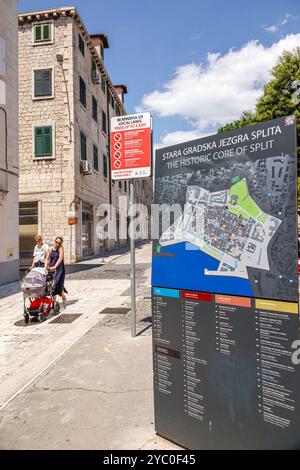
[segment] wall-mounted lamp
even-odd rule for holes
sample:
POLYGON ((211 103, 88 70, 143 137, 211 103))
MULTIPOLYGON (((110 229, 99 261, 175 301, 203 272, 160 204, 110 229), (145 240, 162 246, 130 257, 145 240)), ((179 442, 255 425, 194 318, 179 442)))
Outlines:
POLYGON ((62 54, 56 54, 56 58, 58 63, 61 65, 63 64, 64 58, 62 54))

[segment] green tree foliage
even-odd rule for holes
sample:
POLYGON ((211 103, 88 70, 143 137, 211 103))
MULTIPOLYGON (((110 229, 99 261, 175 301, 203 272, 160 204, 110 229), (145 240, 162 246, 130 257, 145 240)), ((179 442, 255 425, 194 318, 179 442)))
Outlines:
POLYGON ((257 122, 256 117, 256 115, 250 111, 246 111, 242 114, 241 118, 232 122, 227 124, 219 129, 218 128, 218 133, 223 133, 223 132, 232 130, 249 125, 253 124, 257 122))
MULTIPOLYGON (((300 104, 296 102, 300 99, 300 93, 298 98, 295 93, 298 85, 293 82, 300 80, 300 46, 292 52, 284 52, 277 63, 272 70, 272 76, 270 81, 265 85, 263 94, 259 99, 256 105, 255 112, 244 112, 240 119, 227 124, 219 129, 217 133, 222 133, 229 130, 239 129, 238 128, 283 116, 294 114, 297 118, 297 126, 298 144, 300 144, 300 104)), ((298 171, 298 209, 300 206, 300 176, 298 171)), ((298 159, 300 154, 300 146, 298 146, 298 159)))
MULTIPOLYGON (((273 68, 271 81, 265 86, 263 95, 258 101, 256 107, 256 122, 260 122, 283 116, 294 114, 297 118, 297 127, 298 141, 300 144, 300 107, 297 101, 300 100, 300 95, 297 100, 295 94, 296 89, 293 85, 294 81, 300 80, 300 48, 298 48, 293 52, 284 52, 277 65, 273 68)), ((298 152, 300 149, 298 146, 298 152)))

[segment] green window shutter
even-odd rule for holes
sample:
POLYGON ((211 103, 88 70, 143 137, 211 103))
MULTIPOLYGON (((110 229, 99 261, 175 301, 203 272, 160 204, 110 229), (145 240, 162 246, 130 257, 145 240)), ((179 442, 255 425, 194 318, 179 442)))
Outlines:
POLYGON ((102 113, 102 130, 106 135, 107 131, 107 123, 106 114, 103 110, 102 113))
POLYGON ((79 40, 79 49, 82 55, 85 56, 85 45, 83 39, 80 34, 78 34, 79 40))
POLYGON ((97 172, 99 170, 98 155, 98 149, 96 145, 93 145, 94 162, 94 168, 97 172))
POLYGON ((106 93, 106 83, 104 78, 101 74, 101 87, 103 92, 106 93))
POLYGON ((48 97, 52 95, 52 69, 43 69, 39 70, 35 70, 34 73, 34 96, 37 97, 44 97, 42 96, 48 97))
POLYGON ((107 157, 104 153, 103 155, 103 175, 106 179, 108 175, 107 166, 107 157))
POLYGON ((86 141, 86 137, 84 133, 82 131, 80 134, 81 148, 81 152, 80 156, 81 160, 87 160, 87 156, 86 141))
POLYGON ((43 40, 51 40, 51 25, 49 24, 45 24, 43 25, 42 26, 43 33, 42 37, 43 35, 43 40))
POLYGON ((40 41, 42 38, 42 30, 41 25, 37 25, 36 27, 35 25, 35 41, 40 41))
POLYGON ((53 153, 52 148, 52 126, 46 126, 44 127, 36 127, 35 130, 35 151, 34 153, 36 157, 39 157, 52 156, 53 153))
POLYGON ((35 128, 35 156, 43 156, 43 139, 42 128, 35 128))
POLYGON ((85 108, 86 106, 86 85, 83 79, 80 76, 79 82, 80 80, 80 101, 85 108))
POLYGON ((92 114, 93 118, 97 123, 98 121, 98 104, 96 99, 93 95, 92 100, 92 114))
POLYGON ((114 109, 115 105, 115 101, 113 96, 110 92, 109 94, 109 101, 113 109, 114 109))
POLYGON ((47 156, 52 156, 52 127, 44 127, 44 155, 47 156))
POLYGON ((51 40, 51 36, 52 26, 50 23, 48 23, 44 24, 36 25, 34 28, 35 34, 34 32, 36 42, 46 41, 50 41, 51 40))

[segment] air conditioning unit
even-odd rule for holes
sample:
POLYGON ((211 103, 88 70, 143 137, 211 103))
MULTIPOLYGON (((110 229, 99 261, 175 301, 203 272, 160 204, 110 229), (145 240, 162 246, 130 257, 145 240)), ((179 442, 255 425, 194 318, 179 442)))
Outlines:
POLYGON ((86 160, 82 160, 80 163, 80 170, 84 175, 88 175, 92 174, 92 166, 90 162, 86 160))
POLYGON ((92 81, 97 84, 100 84, 101 80, 100 74, 98 70, 92 70, 92 81))

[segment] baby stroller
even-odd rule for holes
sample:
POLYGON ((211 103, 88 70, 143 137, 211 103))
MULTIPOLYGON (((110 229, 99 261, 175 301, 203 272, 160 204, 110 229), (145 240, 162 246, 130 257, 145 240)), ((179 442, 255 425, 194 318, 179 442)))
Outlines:
POLYGON ((52 309, 56 316, 60 311, 60 306, 58 302, 54 302, 53 295, 55 288, 55 284, 53 278, 54 273, 50 272, 44 268, 34 268, 26 274, 21 286, 23 292, 24 308, 24 321, 27 325, 31 317, 35 317, 42 323, 48 316, 52 309), (29 306, 26 305, 29 299, 29 306))

